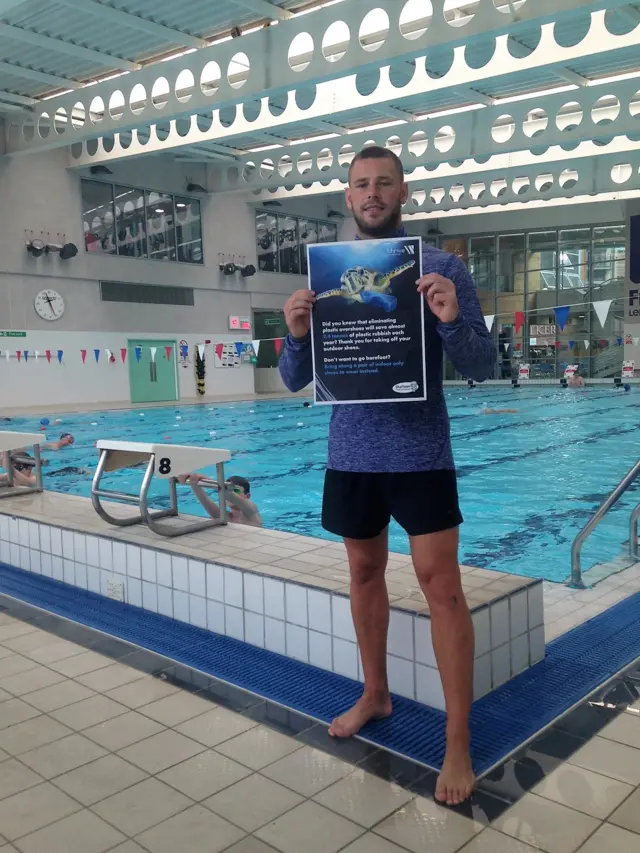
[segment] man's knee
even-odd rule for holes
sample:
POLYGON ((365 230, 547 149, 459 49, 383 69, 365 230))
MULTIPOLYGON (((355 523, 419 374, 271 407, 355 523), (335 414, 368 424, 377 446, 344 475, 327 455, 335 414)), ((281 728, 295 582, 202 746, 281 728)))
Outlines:
POLYGON ((352 583, 359 585, 363 585, 374 582, 384 576, 386 564, 382 559, 363 554, 350 554, 349 558, 350 574, 352 583))
POLYGON ((446 609, 454 609, 464 602, 464 597, 458 567, 453 565, 445 568, 426 565, 415 569, 417 575, 431 609, 437 608, 446 609))

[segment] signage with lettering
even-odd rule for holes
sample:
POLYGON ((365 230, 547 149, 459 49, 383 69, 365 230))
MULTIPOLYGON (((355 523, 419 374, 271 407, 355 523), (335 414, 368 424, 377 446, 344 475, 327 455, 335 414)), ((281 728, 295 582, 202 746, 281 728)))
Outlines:
POLYGON ((551 337, 555 338, 556 334, 556 324, 540 325, 533 325, 533 323, 530 327, 530 337, 551 337))
POLYGON ((27 335, 26 331, 0 331, 0 337, 23 338, 25 338, 27 335))

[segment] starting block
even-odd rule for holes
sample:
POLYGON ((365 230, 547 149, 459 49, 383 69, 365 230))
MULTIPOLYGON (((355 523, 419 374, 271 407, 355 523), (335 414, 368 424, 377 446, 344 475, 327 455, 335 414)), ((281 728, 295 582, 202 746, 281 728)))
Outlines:
POLYGON ((91 489, 91 498, 94 508, 100 517, 108 523, 117 526, 127 526, 144 523, 158 535, 172 537, 226 524, 226 493, 224 463, 230 461, 231 455, 229 450, 167 444, 156 444, 121 441, 99 440, 96 445, 100 454, 91 489), (179 516, 176 484, 179 476, 189 474, 216 465, 216 480, 202 480, 200 485, 217 489, 219 496, 220 517, 173 525, 162 523, 160 519, 179 516), (145 465, 145 470, 139 495, 109 490, 100 487, 104 473, 145 465), (170 508, 166 510, 150 510, 148 504, 148 493, 154 476, 168 481, 170 496, 170 508), (140 507, 139 515, 123 518, 117 518, 107 511, 102 503, 101 498, 124 501, 140 507))
POLYGON ((40 453, 40 445, 46 441, 46 437, 41 433, 23 433, 4 431, 0 433, 0 466, 5 468, 7 476, 7 487, 0 489, 0 498, 28 494, 38 493, 43 491, 41 458, 40 453), (14 473, 11 461, 24 464, 34 468, 36 484, 32 486, 14 486, 14 473), (33 448, 33 458, 22 457, 17 451, 29 447, 33 448), (3 454, 10 456, 6 468, 2 463, 3 454))

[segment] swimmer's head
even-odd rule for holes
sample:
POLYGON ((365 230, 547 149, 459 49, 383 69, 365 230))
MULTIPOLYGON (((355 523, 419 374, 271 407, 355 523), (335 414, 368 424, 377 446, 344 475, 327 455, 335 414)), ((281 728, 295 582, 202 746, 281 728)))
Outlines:
POLYGON ((623 385, 625 393, 626 392, 630 392, 631 388, 632 387, 628 384, 623 385))
POLYGON ((74 444, 75 440, 71 433, 62 433, 59 442, 61 446, 70 446, 74 444))
POLYGON ((233 492, 242 497, 250 498, 250 485, 249 480, 243 477, 234 475, 229 478, 228 482, 232 484, 233 488, 233 492))

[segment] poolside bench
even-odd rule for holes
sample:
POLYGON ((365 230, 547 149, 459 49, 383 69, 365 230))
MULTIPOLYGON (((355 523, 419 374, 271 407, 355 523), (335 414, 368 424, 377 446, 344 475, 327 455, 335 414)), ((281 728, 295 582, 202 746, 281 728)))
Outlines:
POLYGON ((117 526, 128 526, 144 522, 155 533, 162 536, 173 537, 205 529, 226 523, 226 501, 224 463, 231 459, 229 450, 168 444, 157 444, 122 441, 100 440, 96 445, 100 454, 91 489, 91 498, 94 508, 100 517, 108 523, 117 526), (178 501, 176 484, 178 476, 198 471, 216 465, 216 480, 201 480, 201 486, 217 489, 219 497, 220 518, 170 524, 160 522, 162 518, 179 517, 178 501), (145 465, 145 470, 139 495, 105 489, 100 486, 104 473, 145 465), (165 510, 150 510, 148 503, 149 489, 154 476, 168 481, 170 496, 170 508, 165 510), (140 514, 118 519, 105 509, 101 498, 124 501, 139 506, 140 514))
POLYGON ((36 485, 32 486, 14 486, 14 474, 13 467, 10 463, 6 471, 7 477, 7 486, 0 489, 0 498, 40 492, 43 491, 40 449, 40 444, 46 441, 46 437, 41 433, 23 433, 7 431, 0 431, 0 454, 7 453, 11 456, 12 452, 28 447, 33 447, 34 459, 13 455, 13 461, 33 466, 35 470, 36 485))

